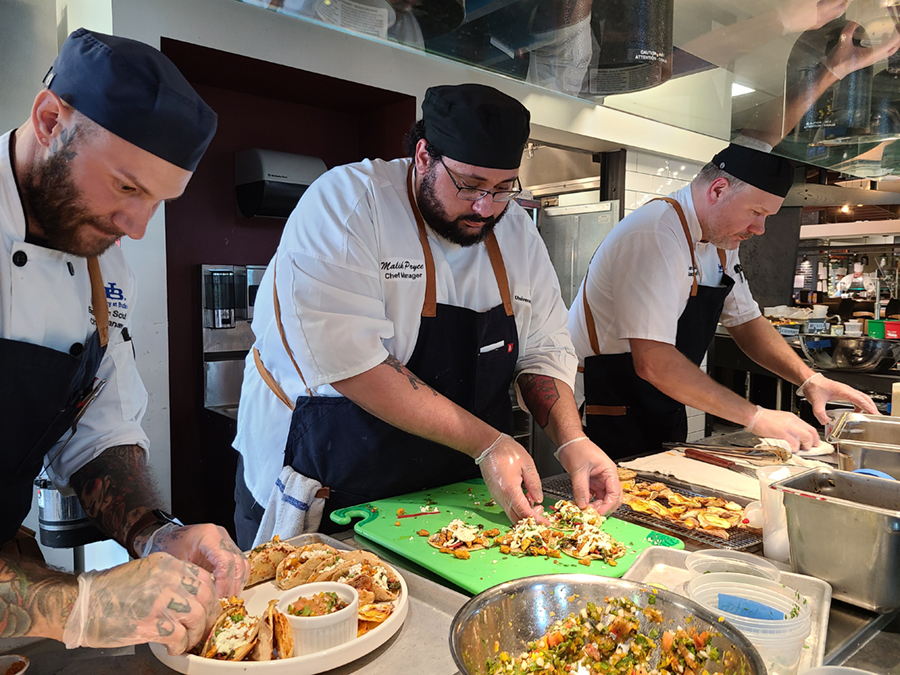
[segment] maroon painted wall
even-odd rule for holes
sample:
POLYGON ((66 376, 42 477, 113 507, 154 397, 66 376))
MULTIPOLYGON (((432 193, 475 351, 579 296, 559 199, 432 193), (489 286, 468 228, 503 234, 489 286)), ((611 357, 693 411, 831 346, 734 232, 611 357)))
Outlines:
POLYGON ((416 120, 415 98, 166 39, 161 46, 219 116, 217 133, 183 196, 166 206, 166 236, 170 396, 172 493, 173 510, 184 522, 215 522, 233 531, 233 488, 237 453, 231 447, 237 423, 203 408, 202 352, 199 265, 204 264, 267 264, 276 249, 285 220, 266 218, 245 219, 237 210, 234 187, 234 152, 255 147, 320 157, 329 168, 369 157, 393 158, 404 155, 402 137, 416 120))

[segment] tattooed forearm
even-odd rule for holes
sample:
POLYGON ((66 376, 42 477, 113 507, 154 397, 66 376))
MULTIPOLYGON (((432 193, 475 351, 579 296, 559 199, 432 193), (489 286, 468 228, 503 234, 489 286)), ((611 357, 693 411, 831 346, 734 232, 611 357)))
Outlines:
POLYGON ((560 394, 555 379, 549 376, 525 373, 518 377, 517 381, 523 400, 531 413, 541 428, 545 428, 549 422, 551 410, 560 398, 560 394))
POLYGON ((38 563, 2 556, 0 560, 0 638, 30 636, 40 636, 60 639, 70 612, 78 593, 78 584, 76 578, 67 574, 51 570, 38 563))
POLYGON ((393 355, 389 355, 382 364, 389 366, 397 372, 407 377, 410 384, 414 390, 418 390, 420 386, 428 388, 434 396, 439 395, 432 387, 423 381, 410 371, 395 357, 393 355))
POLYGON ((124 545, 129 529, 145 512, 160 505, 161 501, 157 494, 148 469, 144 452, 139 446, 118 446, 107 450, 72 475, 71 485, 80 498, 87 516, 101 529, 124 545))

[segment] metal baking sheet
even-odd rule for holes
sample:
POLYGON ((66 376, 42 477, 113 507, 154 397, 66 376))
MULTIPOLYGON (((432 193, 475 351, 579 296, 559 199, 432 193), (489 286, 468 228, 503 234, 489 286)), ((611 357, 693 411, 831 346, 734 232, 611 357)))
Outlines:
MULTIPOLYGON (((352 673, 372 673, 398 675, 418 675, 422 673, 451 674, 458 672, 449 649, 449 635, 451 622, 457 611, 469 598, 465 595, 405 570, 400 561, 389 560, 384 556, 387 562, 400 568, 409 587, 410 600, 409 613, 402 627, 388 642, 365 656, 342 667, 328 671, 329 675, 348 675, 352 673)), ((370 548, 353 539, 342 541, 315 532, 290 539, 289 543, 299 546, 316 542, 324 543, 339 549, 370 548)))
MULTIPOLYGON (((805 642, 798 673, 823 664, 832 594, 832 588, 827 582, 805 575, 781 571, 781 582, 804 596, 810 606, 812 620, 810 634, 805 642)), ((676 550, 663 547, 650 547, 643 552, 623 577, 623 579, 658 585, 685 596, 684 586, 693 576, 687 569, 685 561, 690 552, 683 550, 676 550)))
MULTIPOLYGON (((760 547, 762 543, 762 536, 745 530, 735 532, 726 540, 714 536, 697 529, 692 530, 674 523, 636 512, 623 504, 614 513, 616 518, 636 523, 655 530, 671 533, 682 539, 687 538, 717 548, 744 551, 760 547)), ((564 499, 573 499, 570 479, 566 474, 545 479, 541 482, 544 491, 564 499)), ((675 492, 686 496, 697 497, 724 496, 717 494, 695 492, 681 487, 668 480, 661 480, 654 477, 641 480, 663 483, 675 492)))

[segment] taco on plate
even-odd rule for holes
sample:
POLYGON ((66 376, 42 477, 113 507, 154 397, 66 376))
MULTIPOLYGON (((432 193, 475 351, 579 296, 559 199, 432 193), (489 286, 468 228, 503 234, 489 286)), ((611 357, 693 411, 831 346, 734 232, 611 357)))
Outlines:
POLYGON ((278 564, 275 575, 276 584, 280 589, 287 590, 311 580, 317 568, 337 564, 341 559, 341 553, 327 544, 317 543, 300 547, 291 553, 278 564))
POLYGON ((259 617, 250 615, 245 608, 243 599, 232 597, 229 601, 222 600, 223 612, 215 622, 202 650, 202 655, 208 658, 227 661, 242 661, 256 646, 259 627, 259 617))
POLYGON ((259 622, 258 638, 257 643, 253 649, 248 660, 253 661, 265 661, 290 658, 293 656, 294 644, 292 631, 286 616, 275 608, 279 600, 271 600, 265 613, 259 622))
POLYGON ((273 539, 256 547, 247 554, 250 565, 250 574, 246 586, 248 587, 275 578, 277 566, 291 553, 298 548, 286 542, 281 541, 279 536, 275 535, 273 539))
POLYGON ((389 567, 374 554, 367 551, 358 550, 344 553, 344 560, 335 569, 324 571, 312 579, 312 581, 334 581, 368 589, 368 585, 362 577, 370 577, 372 584, 372 590, 376 602, 383 602, 397 599, 399 595, 400 583, 395 574, 389 567))

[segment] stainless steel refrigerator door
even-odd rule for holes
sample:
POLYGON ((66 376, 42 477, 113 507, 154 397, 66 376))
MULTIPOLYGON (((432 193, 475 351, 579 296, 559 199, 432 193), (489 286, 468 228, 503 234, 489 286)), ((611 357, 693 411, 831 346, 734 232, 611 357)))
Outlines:
POLYGON ((607 201, 595 203, 571 206, 551 207, 540 210, 538 216, 538 228, 546 246, 559 280, 562 296, 566 306, 570 306, 586 273, 593 253, 619 220, 619 201, 607 201))

